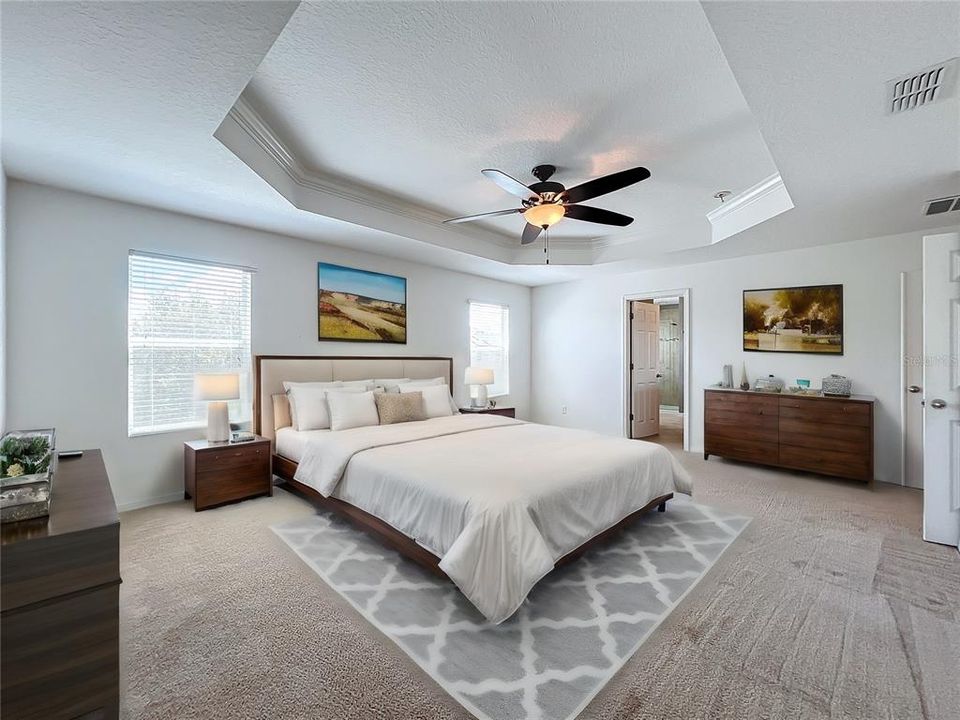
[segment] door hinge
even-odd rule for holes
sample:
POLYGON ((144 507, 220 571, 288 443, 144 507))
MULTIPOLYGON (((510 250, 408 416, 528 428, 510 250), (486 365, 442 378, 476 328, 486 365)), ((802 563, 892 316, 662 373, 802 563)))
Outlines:
POLYGON ((634 419, 634 415, 632 412, 629 417, 630 421, 633 421, 634 419))
POLYGON ((633 320, 634 318, 634 314, 632 311, 630 314, 630 320, 633 320))
POLYGON ((634 365, 631 361, 630 366, 630 370, 634 370, 634 365))

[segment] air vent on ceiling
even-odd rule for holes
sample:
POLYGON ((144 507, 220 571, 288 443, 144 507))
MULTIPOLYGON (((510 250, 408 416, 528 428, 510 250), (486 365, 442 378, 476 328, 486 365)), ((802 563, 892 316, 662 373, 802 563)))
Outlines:
POLYGON ((924 206, 924 215, 928 216, 960 211, 960 195, 951 197, 941 198, 929 201, 924 206))
POLYGON ((955 94, 957 82, 958 59, 954 58, 944 62, 887 82, 887 91, 886 106, 888 114, 896 114, 947 99, 955 94))

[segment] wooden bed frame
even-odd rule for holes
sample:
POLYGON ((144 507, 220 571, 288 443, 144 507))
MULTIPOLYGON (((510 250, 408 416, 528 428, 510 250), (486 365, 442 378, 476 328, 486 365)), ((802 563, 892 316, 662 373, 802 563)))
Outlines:
MULTIPOLYGON (((287 489, 310 500, 314 505, 342 515, 357 527, 375 537, 383 543, 437 576, 450 579, 439 566, 440 559, 407 536, 379 518, 353 505, 333 497, 325 497, 314 489, 293 479, 299 464, 288 458, 272 453, 272 473, 283 480, 287 489)), ((556 568, 575 560, 588 551, 598 546, 642 515, 656 507, 659 512, 665 512, 667 501, 674 497, 672 492, 655 499, 562 557, 555 564, 556 568)), ((260 433, 261 417, 259 406, 261 378, 260 367, 261 359, 318 359, 356 360, 439 359, 390 356, 363 357, 325 356, 303 357, 299 356, 257 356, 255 364, 255 405, 254 414, 255 432, 260 433)), ((450 377, 452 381, 452 358, 450 362, 450 377)))

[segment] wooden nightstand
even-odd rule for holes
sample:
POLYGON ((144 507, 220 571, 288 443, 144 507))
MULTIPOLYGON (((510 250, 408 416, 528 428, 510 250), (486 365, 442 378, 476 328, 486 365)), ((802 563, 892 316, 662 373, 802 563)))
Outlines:
POLYGON ((480 409, 469 407, 464 408, 460 408, 460 412, 464 414, 485 414, 498 415, 513 418, 515 418, 515 408, 511 407, 492 407, 480 409))
POLYGON ((184 445, 184 467, 185 497, 193 499, 196 511, 227 503, 261 495, 272 495, 273 488, 271 468, 271 441, 258 436, 255 440, 242 443, 211 443, 205 440, 188 441, 184 445))

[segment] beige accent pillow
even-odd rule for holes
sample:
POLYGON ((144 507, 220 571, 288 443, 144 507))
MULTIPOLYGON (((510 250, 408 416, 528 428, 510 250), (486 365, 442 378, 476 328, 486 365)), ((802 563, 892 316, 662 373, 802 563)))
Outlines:
POLYGON ((382 393, 375 396, 376 405, 381 425, 418 421, 426 419, 421 392, 410 392, 405 394, 393 393, 382 393))
POLYGON ((274 431, 278 430, 285 427, 291 427, 293 423, 291 417, 289 400, 286 394, 272 394, 272 398, 274 425, 274 431))

